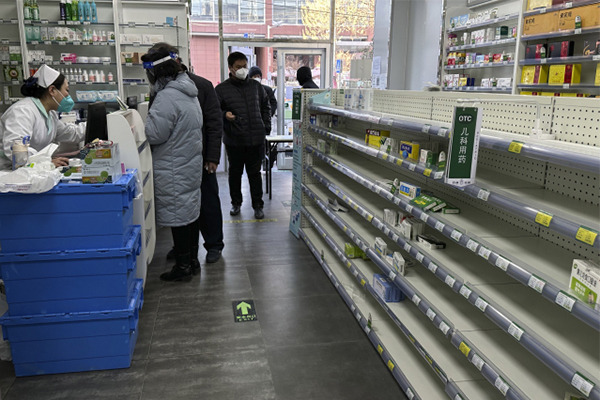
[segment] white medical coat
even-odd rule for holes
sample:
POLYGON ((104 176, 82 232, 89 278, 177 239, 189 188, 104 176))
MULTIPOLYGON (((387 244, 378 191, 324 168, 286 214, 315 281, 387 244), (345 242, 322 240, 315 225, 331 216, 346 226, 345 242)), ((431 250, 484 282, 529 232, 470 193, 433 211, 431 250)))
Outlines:
POLYGON ((29 151, 31 156, 41 150, 51 143, 56 142, 79 142, 84 139, 85 129, 85 124, 76 125, 74 124, 66 124, 60 120, 56 111, 51 111, 45 115, 41 111, 36 104, 33 98, 27 97, 14 104, 4 113, 0 119, 0 169, 8 169, 12 164, 12 155, 11 146, 14 140, 19 140, 26 136, 31 136, 29 151))

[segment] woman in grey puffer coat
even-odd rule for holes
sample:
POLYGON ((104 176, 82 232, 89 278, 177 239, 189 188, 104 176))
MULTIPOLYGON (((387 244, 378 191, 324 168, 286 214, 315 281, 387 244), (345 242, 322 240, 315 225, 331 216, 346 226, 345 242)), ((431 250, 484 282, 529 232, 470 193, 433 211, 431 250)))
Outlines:
POLYGON ((202 129, 203 121, 202 112, 197 98, 198 92, 195 84, 183 71, 169 52, 160 49, 142 56, 148 77, 156 96, 148 113, 145 130, 148 141, 152 147, 157 225, 171 227, 177 262, 170 272, 161 274, 161 280, 172 281, 191 281, 192 275, 200 272, 200 265, 197 258, 199 237, 200 191, 203 165, 202 152, 202 129))

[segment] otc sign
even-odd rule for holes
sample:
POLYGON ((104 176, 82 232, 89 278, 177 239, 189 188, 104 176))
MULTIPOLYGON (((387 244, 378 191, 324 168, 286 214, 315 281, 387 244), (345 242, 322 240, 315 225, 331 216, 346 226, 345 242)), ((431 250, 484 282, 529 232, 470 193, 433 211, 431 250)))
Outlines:
POLYGON ((475 183, 481 121, 481 116, 476 107, 456 107, 454 115, 452 137, 450 144, 445 182, 452 185, 461 187, 473 184, 475 183))

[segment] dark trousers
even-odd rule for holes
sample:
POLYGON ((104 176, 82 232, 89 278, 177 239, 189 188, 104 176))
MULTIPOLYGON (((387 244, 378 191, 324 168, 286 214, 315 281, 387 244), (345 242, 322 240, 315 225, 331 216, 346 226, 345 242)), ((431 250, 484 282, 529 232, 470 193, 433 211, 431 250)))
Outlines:
POLYGON ((209 174, 204 168, 203 173, 201 187, 201 206, 199 222, 200 230, 204 240, 204 246, 206 250, 214 249, 215 250, 221 250, 224 248, 223 237, 223 226, 222 213, 219 192, 218 182, 216 173, 209 174))
POLYGON ((241 206, 242 202, 241 182, 244 168, 245 166, 249 182, 252 201, 252 206, 254 209, 263 208, 264 204, 262 199, 263 191, 262 187, 261 166, 264 159, 264 144, 256 146, 226 146, 226 149, 229 161, 229 186, 232 205, 241 206))
POLYGON ((171 227, 175 251, 178 264, 183 263, 187 265, 190 263, 189 258, 190 254, 197 257, 200 229, 200 217, 197 220, 187 225, 179 227, 171 227), (181 259, 186 255, 187 260, 181 259))

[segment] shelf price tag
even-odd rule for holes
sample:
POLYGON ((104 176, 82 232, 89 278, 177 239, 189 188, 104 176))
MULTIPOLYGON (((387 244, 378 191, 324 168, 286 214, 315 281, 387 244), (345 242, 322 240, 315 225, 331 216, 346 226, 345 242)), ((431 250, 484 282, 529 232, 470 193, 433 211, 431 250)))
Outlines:
POLYGON ((575 35, 583 33, 582 32, 582 28, 578 28, 574 29, 574 32, 573 32, 575 35))
POLYGON ((427 317, 432 321, 435 319, 436 313, 432 310, 434 309, 429 308, 426 313, 427 317))
POLYGON ((453 288, 454 285, 456 281, 456 279, 452 277, 452 276, 448 274, 445 279, 445 283, 450 287, 453 288))
POLYGON ((470 296, 472 292, 468 286, 467 285, 463 285, 460 289, 459 293, 466 299, 468 299, 470 296))
POLYGON ((486 309, 489 304, 482 298, 480 297, 478 297, 475 303, 475 306, 481 310, 483 312, 485 312, 486 309))
POLYGON ((409 243, 405 243, 404 247, 402 248, 408 253, 410 253, 412 247, 411 246, 409 243))
POLYGON ((431 126, 430 124, 424 124, 421 130, 424 133, 428 134, 430 130, 431 126))
POLYGON ((576 302, 574 298, 562 291, 559 291, 555 300, 556 303, 564 308, 570 312, 571 312, 573 307, 576 302))
POLYGON ((571 8, 572 6, 572 2, 567 2, 564 4, 564 8, 571 8))
POLYGON ((548 59, 544 58, 540 60, 541 65, 542 64, 546 64, 547 62, 547 60, 548 59))
POLYGON ((422 221, 426 223, 428 221, 429 217, 429 215, 424 212, 422 212, 420 216, 420 218, 422 221))
POLYGON ((391 371, 393 371, 394 367, 395 367, 392 361, 390 360, 388 360, 387 365, 388 369, 391 371))
POLYGON ((532 274, 528 281, 528 286, 535 290, 539 293, 542 293, 543 289, 545 286, 546 282, 543 280, 532 274))
POLYGON ((539 224, 544 226, 549 227, 551 221, 553 217, 552 214, 547 213, 542 211, 538 212, 535 218, 535 222, 539 224))
POLYGON ((590 393, 594 386, 595 385, 582 375, 577 372, 576 372, 573 377, 571 381, 571 385, 587 396, 589 396, 590 393))
POLYGON ((441 179, 443 177, 444 173, 444 171, 436 171, 434 174, 434 179, 441 179))
POLYGON ((511 322, 511 324, 508 329, 508 333, 512 336, 519 341, 520 341, 521 338, 524 332, 520 327, 513 322, 511 322))
POLYGON ((390 271, 389 275, 388 275, 390 280, 394 281, 397 275, 396 274, 394 271, 390 271))
POLYGON ((407 386, 406 394, 408 399, 411 400, 414 398, 414 394, 410 388, 408 387, 407 386))
POLYGON ((481 371, 485 363, 483 359, 476 354, 474 354, 471 360, 471 363, 480 371, 481 371))
POLYGON ((495 386, 505 397, 510 387, 499 375, 495 382, 495 386))
POLYGON ((490 193, 490 192, 484 189, 480 189, 477 195, 477 198, 483 200, 483 201, 487 201, 489 197, 490 193))
POLYGON ((470 353, 471 349, 465 342, 461 342, 459 346, 459 350, 466 356, 464 357, 468 357, 469 353, 470 353))
POLYGON ((412 213, 413 209, 413 206, 411 205, 407 205, 405 208, 407 212, 412 213))
POLYGON ((136 25, 137 24, 133 21, 129 21, 131 22, 128 22, 128 26, 131 27, 135 27, 136 25))
POLYGON ((474 252, 476 252, 479 245, 477 242, 471 239, 469 239, 469 241, 467 243, 467 248, 474 252))
POLYGON ((422 262, 424 258, 424 255, 422 253, 418 253, 416 256, 417 261, 422 262))
POLYGON ((600 61, 600 54, 598 55, 594 55, 592 58, 593 61, 600 61))
POLYGON ((423 173, 423 175, 428 176, 426 177, 430 177, 431 173, 432 173, 432 169, 428 168, 426 168, 423 173))
POLYGON ((445 226, 445 224, 440 221, 437 221, 435 224, 435 229, 441 232, 442 232, 445 226))
POLYGON ((409 163, 408 168, 411 171, 415 171, 416 167, 416 163, 409 163))
POLYGON ((440 127, 442 128, 439 128, 438 132, 438 136, 445 137, 447 135, 448 129, 449 128, 440 127))
POLYGON ((420 297, 418 295, 414 294, 411 299, 412 302, 418 307, 421 301, 420 297))
POLYGON ((381 345, 378 345, 377 348, 378 353, 381 355, 383 353, 383 349, 381 345))
POLYGON ((430 263, 428 267, 428 268, 431 272, 435 274, 438 268, 438 267, 435 263, 431 262, 430 263))
POLYGON ((400 166, 402 165, 403 161, 402 159, 397 159, 396 162, 397 165, 400 166))
POLYGON ((487 260, 489 260, 489 257, 491 253, 491 250, 481 246, 479 250, 478 255, 482 257, 487 260))
POLYGON ((509 261, 506 259, 500 256, 499 255, 495 263, 496 266, 506 272, 509 264, 509 261))
POLYGON ((66 42, 64 41, 60 41, 59 40, 58 45, 63 46, 67 45, 66 44, 66 42))
POLYGON ((148 22, 148 27, 151 28, 155 28, 156 26, 155 22, 148 22))
POLYGON ((598 232, 594 230, 581 226, 578 230, 576 234, 576 239, 580 241, 590 245, 593 246, 596 239, 598 235, 598 232))
POLYGON ((451 238, 458 242, 459 242, 462 236, 462 233, 460 231, 456 230, 454 230, 451 234, 451 238))
POLYGON ((450 330, 450 326, 443 321, 441 321, 438 327, 444 334, 445 335, 447 335, 449 330, 450 330))
POLYGON ((513 153, 518 154, 520 153, 524 143, 518 141, 514 141, 512 142, 511 142, 508 148, 508 151, 513 153))

